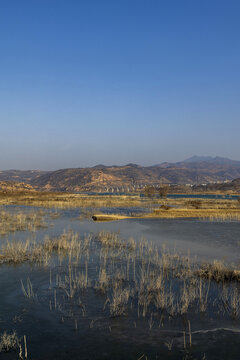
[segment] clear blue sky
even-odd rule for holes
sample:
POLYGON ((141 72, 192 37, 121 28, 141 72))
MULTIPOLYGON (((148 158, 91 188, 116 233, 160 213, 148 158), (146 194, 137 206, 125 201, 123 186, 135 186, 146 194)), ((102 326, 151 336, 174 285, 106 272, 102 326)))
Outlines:
POLYGON ((0 169, 55 169, 69 167, 93 166, 99 163, 107 164, 125 164, 131 162, 147 165, 168 161, 178 161, 196 154, 201 155, 224 156, 240 160, 240 1, 226 0, 78 0, 0 0, 0 169))

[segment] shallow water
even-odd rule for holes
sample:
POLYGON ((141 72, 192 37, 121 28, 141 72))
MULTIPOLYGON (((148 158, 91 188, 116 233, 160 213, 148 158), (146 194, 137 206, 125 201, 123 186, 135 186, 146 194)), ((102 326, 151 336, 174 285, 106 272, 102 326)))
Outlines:
MULTIPOLYGON (((64 291, 57 290, 56 301, 56 309, 54 302, 54 293, 56 273, 65 272, 64 262, 60 264, 55 260, 45 267, 33 266, 26 263, 18 266, 11 266, 1 265, 0 270, 0 332, 16 330, 19 336, 26 335, 29 359, 162 359, 203 359, 205 353, 206 359, 239 359, 240 347, 240 318, 233 320, 226 315, 219 314, 210 308, 205 315, 195 314, 193 308, 191 315, 192 347, 189 346, 188 323, 187 317, 181 316, 174 320, 165 317, 163 326, 159 315, 154 313, 153 318, 142 319, 134 316, 111 318, 104 307, 105 297, 101 295, 96 296, 95 290, 91 287, 79 293, 80 305, 73 301, 66 301, 64 291), (32 299, 28 299, 23 296, 20 280, 25 284, 30 277, 36 296, 32 299), (184 331, 186 335, 184 348, 184 331)), ((61 216, 55 219, 48 219, 48 228, 39 230, 35 233, 24 231, 9 235, 0 240, 2 242, 24 239, 32 237, 41 242, 45 235, 58 236, 65 230, 71 229, 83 235, 89 233, 95 234, 102 230, 118 232, 123 239, 134 238, 139 242, 143 237, 160 249, 164 245, 172 251, 184 254, 191 254, 197 262, 206 260, 223 259, 227 262, 233 262, 237 263, 240 259, 240 222, 211 222, 192 219, 134 219, 111 222, 94 222, 90 219, 80 219, 81 211, 77 209, 68 210, 60 210, 61 216)), ((7 353, 0 353, 0 359, 16 359, 16 351, 7 353)), ((89 267, 89 276, 94 276, 97 263, 93 260, 89 267)), ((212 295, 218 290, 212 287, 212 295)))

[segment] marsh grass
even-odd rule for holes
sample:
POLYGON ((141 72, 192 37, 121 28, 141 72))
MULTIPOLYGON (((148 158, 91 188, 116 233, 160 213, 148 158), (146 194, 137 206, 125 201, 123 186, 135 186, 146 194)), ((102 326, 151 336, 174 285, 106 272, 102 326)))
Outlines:
POLYGON ((228 287, 224 286, 223 289, 221 297, 222 302, 224 310, 234 319, 236 319, 239 317, 240 313, 240 297, 239 290, 235 284, 234 286, 228 287))
POLYGON ((0 352, 8 352, 12 350, 16 350, 19 345, 21 340, 18 337, 16 331, 11 332, 13 333, 2 332, 4 333, 0 334, 0 352))
MULTIPOLYGON (((5 259, 16 258, 18 262, 23 261, 28 261, 39 266, 49 266, 49 309, 60 313, 64 322, 64 317, 71 318, 75 326, 75 332, 80 328, 82 319, 86 316, 90 323, 90 328, 95 326, 95 314, 92 309, 94 303, 101 311, 101 317, 117 320, 120 316, 145 325, 149 332, 173 322, 184 324, 184 334, 188 335, 188 346, 185 338, 185 348, 192 346, 192 335, 190 323, 196 316, 208 314, 214 310, 221 318, 240 319, 240 305, 239 268, 231 266, 219 261, 199 265, 188 256, 183 256, 168 250, 165 246, 160 251, 144 238, 136 241, 132 238, 124 241, 117 232, 102 231, 94 235, 86 235, 82 236, 70 230, 64 232, 58 237, 45 237, 42 243, 21 242, 11 247, 9 243, 4 249, 5 259), (18 249, 16 256, 14 248, 18 249), (54 261, 49 260, 54 257, 54 261)), ((34 284, 27 278, 21 282, 22 294, 28 299, 36 298, 37 294, 34 290, 34 284)), ((176 345, 169 342, 169 351, 176 345)))
MULTIPOLYGON (((209 219, 212 221, 240 221, 240 209, 238 200, 214 199, 189 200, 183 199, 158 198, 140 197, 140 195, 98 195, 76 194, 67 193, 27 191, 23 192, 16 192, 0 192, 0 204, 4 205, 15 204, 20 205, 37 206, 45 208, 82 208, 81 218, 85 218, 94 217, 98 220, 102 221, 111 220, 119 220, 130 217, 133 218, 192 218, 209 219), (138 207, 145 210, 140 214, 107 214, 98 214, 100 208, 130 208, 132 207, 138 207), (98 211, 94 216, 94 208, 98 211)), ((6 228, 2 227, 2 234, 7 233, 16 227, 24 228, 24 225, 16 222, 14 226, 11 225, 6 228)), ((51 214, 51 218, 55 219, 59 217, 59 213, 51 214)), ((37 223, 29 226, 36 230, 37 223)), ((6 223, 11 223, 9 218, 6 223)))
POLYGON ((206 278, 218 282, 234 281, 239 282, 240 280, 240 269, 237 269, 230 265, 226 265, 223 261, 215 260, 214 259, 213 263, 206 263, 201 265, 200 268, 195 270, 195 274, 200 277, 202 278, 206 278))
POLYGON ((28 277, 27 279, 26 284, 25 286, 22 280, 21 281, 21 286, 23 294, 26 298, 31 299, 29 298, 34 298, 35 296, 33 289, 32 283, 30 279, 28 277))
POLYGON ((21 263, 26 261, 30 259, 30 253, 31 255, 30 248, 30 240, 25 240, 27 241, 13 241, 11 242, 7 241, 7 243, 1 246, 0 257, 0 264, 3 263, 21 263))
POLYGON ((28 212, 18 211, 0 210, 0 236, 4 236, 10 233, 18 231, 24 231, 26 230, 31 231, 35 231, 41 228, 45 228, 48 226, 44 220, 46 214, 42 211, 34 211, 28 212))
MULTIPOLYGON (((136 241, 132 237, 124 241, 118 232, 101 231, 95 234, 81 235, 69 230, 55 237, 46 236, 39 242, 29 239, 18 241, 4 241, 0 246, 0 264, 19 265, 25 262, 30 263, 32 269, 39 267, 44 267, 44 272, 50 273, 49 278, 50 286, 44 288, 44 296, 37 296, 43 291, 43 287, 35 285, 34 277, 19 279, 20 296, 27 302, 38 298, 36 306, 40 306, 42 302, 47 306, 54 316, 60 316, 62 325, 70 318, 75 330, 80 332, 84 322, 90 323, 93 328, 97 328, 96 316, 109 323, 109 331, 115 332, 113 324, 121 321, 119 326, 126 321, 129 327, 135 323, 136 333, 141 327, 152 334, 156 334, 158 329, 181 326, 181 331, 184 331, 183 349, 187 351, 195 346, 193 341, 190 320, 194 331, 195 320, 213 317, 217 314, 218 319, 240 320, 240 268, 220 261, 216 261, 205 263, 198 263, 189 256, 184 256, 170 251, 164 246, 160 250, 156 248, 147 240, 143 238, 136 241)), ((19 350, 19 359, 24 358, 23 353, 27 355, 26 340, 23 346, 15 333, 16 339, 13 333, 3 333, 0 347, 1 351, 19 350)), ((177 345, 171 339, 162 343, 171 353, 177 345)), ((25 221, 44 222, 44 212, 36 217, 25 221)), ((182 212, 180 208, 175 210, 162 208, 161 213, 182 212)), ((205 205, 201 203, 201 209, 184 209, 190 212, 203 211, 205 205)), ((211 213, 216 210, 220 213, 220 209, 213 209, 211 213)), ((57 220, 58 215, 54 216, 57 220)))
MULTIPOLYGON (((96 278, 89 281, 86 264, 83 272, 76 272, 77 264, 69 273, 60 283, 60 288, 64 289, 68 297, 73 299, 80 291, 92 287, 106 296, 104 309, 108 308, 110 317, 126 316, 134 306, 129 304, 136 304, 138 318, 148 318, 153 310, 163 312, 172 318, 185 315, 193 308, 198 308, 201 313, 206 312, 209 304, 209 293, 211 289, 211 282, 230 284, 239 281, 239 277, 229 276, 229 274, 238 274, 238 269, 232 269, 220 262, 214 262, 210 264, 194 264, 189 257, 172 254, 163 247, 161 254, 143 239, 137 243, 132 239, 123 242, 118 233, 101 231, 88 243, 91 260, 91 251, 99 252, 99 260, 96 270, 96 278), (97 248, 92 247, 96 241, 97 248)), ((229 300, 224 302, 233 308, 236 291, 229 291, 229 300)), ((239 317, 239 311, 234 311, 235 315, 239 317)))
POLYGON ((17 334, 15 330, 9 333, 6 332, 6 331, 1 334, 0 335, 0 353, 3 352, 7 353, 8 352, 13 351, 17 351, 18 349, 18 354, 17 359, 20 360, 27 360, 28 358, 28 353, 26 335, 24 335, 22 339, 17 336, 17 334))
POLYGON ((146 203, 147 204, 152 202, 148 199, 143 199, 138 195, 94 195, 78 194, 74 194, 63 192, 59 193, 55 192, 40 192, 34 191, 30 192, 26 191, 24 192, 0 192, 0 204, 6 205, 13 204, 35 206, 50 208, 54 207, 59 208, 72 208, 76 207, 89 208, 114 207, 128 207, 141 206, 146 203))
POLYGON ((114 317, 125 315, 127 314, 128 303, 130 295, 130 291, 128 288, 122 289, 121 287, 115 286, 112 291, 111 297, 109 298, 108 299, 110 311, 110 315, 114 317))
POLYGON ((177 208, 171 208, 167 210, 162 208, 158 209, 154 209, 153 212, 148 213, 141 216, 143 218, 198 218, 203 220, 218 221, 240 221, 240 209, 232 208, 203 208, 199 209, 189 208, 184 208, 181 207, 177 208))
POLYGON ((97 282, 96 280, 95 289, 97 290, 104 294, 106 293, 109 286, 109 276, 107 274, 106 268, 100 268, 99 273, 99 277, 97 282))
POLYGON ((79 234, 72 232, 74 231, 69 230, 68 232, 64 231, 63 234, 58 237, 51 238, 46 235, 42 243, 37 243, 36 241, 28 239, 24 241, 8 241, 0 246, 0 264, 8 263, 19 264, 28 261, 34 264, 45 265, 49 265, 50 258, 53 253, 58 254, 60 259, 61 256, 65 256, 69 257, 70 261, 78 261, 81 254, 86 255, 91 238, 90 234, 86 236, 82 239, 80 239, 79 234))
POLYGON ((240 212, 235 211, 231 212, 230 211, 225 213, 221 212, 217 213, 207 217, 205 217, 211 221, 227 222, 230 221, 240 221, 240 212))

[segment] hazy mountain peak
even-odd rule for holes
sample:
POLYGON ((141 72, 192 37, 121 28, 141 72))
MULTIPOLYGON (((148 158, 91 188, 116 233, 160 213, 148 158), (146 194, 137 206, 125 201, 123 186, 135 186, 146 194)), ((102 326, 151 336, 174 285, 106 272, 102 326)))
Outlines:
POLYGON ((94 169, 104 169, 108 166, 106 166, 102 164, 99 164, 92 167, 94 169))
POLYGON ((201 156, 195 155, 191 157, 184 160, 183 162, 189 163, 192 162, 211 162, 215 160, 215 158, 211 156, 201 156))
POLYGON ((131 163, 126 164, 127 167, 141 167, 137 164, 131 163))
POLYGON ((195 155, 183 161, 185 163, 194 163, 205 162, 219 164, 229 164, 238 163, 237 161, 222 157, 216 156, 217 157, 207 156, 199 156, 195 155))

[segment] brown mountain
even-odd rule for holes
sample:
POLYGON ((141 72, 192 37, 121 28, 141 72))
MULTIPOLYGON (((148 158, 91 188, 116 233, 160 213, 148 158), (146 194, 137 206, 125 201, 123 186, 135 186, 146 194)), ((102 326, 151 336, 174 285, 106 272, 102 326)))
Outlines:
POLYGON ((144 167, 133 164, 129 164, 125 166, 106 166, 100 165, 90 168, 65 169, 47 173, 34 179, 31 183, 36 186, 47 190, 68 191, 103 191, 135 191, 140 189, 149 184, 157 186, 162 183, 177 184, 196 184, 229 181, 240 177, 240 162, 219 158, 213 158, 196 161, 196 156, 192 162, 188 160, 177 163, 165 163, 158 165, 148 167, 144 167))
POLYGON ((129 164, 125 166, 108 166, 100 165, 90 168, 72 168, 46 172, 24 172, 13 170, 0 172, 0 180, 15 180, 27 182, 36 188, 41 190, 62 191, 77 192, 86 191, 107 192, 112 191, 116 192, 137 191, 149 184, 157 186, 162 183, 177 184, 206 184, 219 182, 230 181, 236 178, 240 178, 240 162, 224 158, 198 157, 195 156, 179 163, 163 163, 158 165, 146 167, 133 164, 129 164))
POLYGON ((46 174, 32 181, 33 185, 39 188, 48 190, 67 191, 73 191, 77 192, 82 191, 98 191, 102 192, 109 191, 131 191, 151 183, 160 183, 157 177, 151 169, 142 167, 141 166, 129 164, 125 166, 112 166, 108 167, 104 166, 98 166, 91 168, 63 169, 46 174))
POLYGON ((213 192, 218 192, 218 191, 222 192, 226 192, 230 193, 231 192, 240 194, 240 178, 238 178, 236 179, 226 183, 222 183, 208 184, 204 186, 200 185, 197 185, 193 187, 193 191, 197 191, 204 192, 202 191, 213 192))
POLYGON ((29 170, 25 171, 21 170, 3 170, 5 171, 0 171, 0 181, 7 181, 26 182, 30 182, 35 179, 42 175, 47 173, 47 171, 33 170, 29 170))
POLYGON ((0 192, 21 192, 30 191, 34 191, 34 188, 29 184, 24 182, 6 181, 0 181, 0 192))

